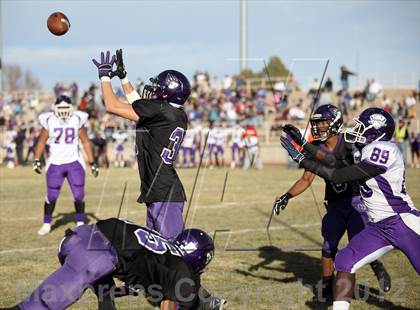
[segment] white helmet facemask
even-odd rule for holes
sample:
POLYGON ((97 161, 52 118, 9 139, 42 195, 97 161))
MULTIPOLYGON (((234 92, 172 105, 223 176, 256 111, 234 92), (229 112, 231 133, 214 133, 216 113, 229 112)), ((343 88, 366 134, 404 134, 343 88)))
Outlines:
POLYGON ((60 97, 56 103, 54 107, 54 111, 56 116, 64 121, 65 121, 71 117, 73 113, 73 106, 72 106, 70 98, 66 97, 60 97))

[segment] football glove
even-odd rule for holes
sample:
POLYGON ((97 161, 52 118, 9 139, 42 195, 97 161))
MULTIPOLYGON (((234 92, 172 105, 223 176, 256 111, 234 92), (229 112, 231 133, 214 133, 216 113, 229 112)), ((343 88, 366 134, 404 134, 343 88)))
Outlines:
POLYGON ((96 178, 97 177, 99 173, 99 169, 96 163, 91 163, 91 171, 92 175, 96 178))
POLYGON ((281 140, 281 144, 286 150, 289 154, 290 157, 296 162, 300 164, 300 163, 305 157, 300 151, 296 149, 296 148, 293 144, 289 139, 285 137, 281 137, 280 140, 281 140))
POLYGON ((33 159, 32 165, 33 169, 37 174, 41 174, 42 166, 40 160, 36 159, 34 161, 33 159))
POLYGON ((96 59, 92 59, 92 61, 96 67, 97 67, 98 71, 99 78, 106 77, 112 78, 115 74, 112 71, 113 64, 115 63, 115 56, 114 54, 110 60, 110 53, 108 50, 105 57, 104 52, 101 52, 101 60, 99 63, 96 59))
POLYGON ((113 71, 113 75, 115 75, 119 77, 120 79, 124 79, 126 77, 127 73, 123 62, 122 49, 118 49, 120 50, 116 50, 116 69, 117 70, 113 71))
POLYGON ((284 210, 287 205, 289 200, 292 196, 290 193, 287 193, 277 198, 273 207, 273 214, 279 215, 280 211, 280 210, 284 210))
POLYGON ((283 131, 290 136, 293 141, 298 144, 298 145, 303 147, 307 142, 307 141, 302 135, 299 129, 294 126, 290 124, 286 124, 283 128, 283 131))

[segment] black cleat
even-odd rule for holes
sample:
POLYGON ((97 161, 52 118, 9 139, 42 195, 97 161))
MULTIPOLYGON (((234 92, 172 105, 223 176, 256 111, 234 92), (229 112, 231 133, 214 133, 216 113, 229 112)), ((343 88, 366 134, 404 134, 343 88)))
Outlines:
POLYGON ((377 279, 378 279, 379 287, 383 292, 389 292, 391 288, 391 279, 382 262, 381 262, 377 260, 373 262, 370 265, 377 279))
POLYGON ((199 305, 198 310, 222 310, 226 309, 225 306, 227 302, 225 299, 220 298, 213 295, 209 296, 211 297, 206 298, 206 300, 205 301, 201 300, 199 305))
POLYGON ((318 293, 318 301, 324 303, 332 302, 333 298, 333 297, 334 276, 330 277, 323 277, 321 283, 320 291, 318 293))

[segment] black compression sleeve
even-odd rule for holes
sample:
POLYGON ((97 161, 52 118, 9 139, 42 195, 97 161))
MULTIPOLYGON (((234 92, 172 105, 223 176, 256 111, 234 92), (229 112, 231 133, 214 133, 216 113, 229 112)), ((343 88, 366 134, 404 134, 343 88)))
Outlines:
POLYGON ((325 165, 332 167, 336 165, 337 160, 334 154, 330 154, 324 151, 318 146, 311 143, 306 143, 304 146, 304 150, 308 152, 311 156, 311 157, 315 158, 319 161, 325 165))
POLYGON ((311 160, 305 158, 301 163, 302 167, 316 174, 321 177, 333 182, 337 184, 354 181, 361 180, 366 180, 376 176, 385 172, 384 169, 374 166, 364 162, 338 169, 328 167, 318 162, 311 160))

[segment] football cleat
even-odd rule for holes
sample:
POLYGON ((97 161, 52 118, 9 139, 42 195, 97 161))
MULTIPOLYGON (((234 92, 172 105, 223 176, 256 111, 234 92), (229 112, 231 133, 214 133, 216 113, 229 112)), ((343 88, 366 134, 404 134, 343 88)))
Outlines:
POLYGON ((39 229, 38 234, 38 235, 42 236, 48 234, 51 230, 51 224, 49 223, 44 223, 42 227, 39 229))
POLYGON ((318 301, 323 303, 327 303, 332 301, 333 299, 334 276, 330 277, 325 277, 320 281, 321 285, 320 290, 318 293, 318 301))
POLYGON ((389 292, 391 288, 391 279, 382 262, 379 261, 375 261, 370 264, 373 271, 378 281, 380 289, 384 292, 389 292))
POLYGON ((210 302, 210 309, 213 310, 221 310, 225 309, 225 306, 227 302, 225 299, 219 298, 215 296, 212 296, 210 302))

